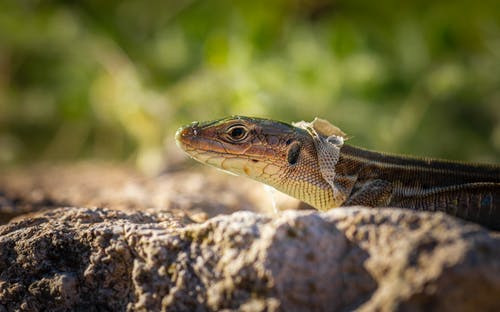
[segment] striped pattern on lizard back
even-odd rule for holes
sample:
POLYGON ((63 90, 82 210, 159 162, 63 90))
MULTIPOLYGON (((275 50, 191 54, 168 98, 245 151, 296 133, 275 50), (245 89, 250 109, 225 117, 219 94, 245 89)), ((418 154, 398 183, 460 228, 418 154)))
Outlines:
POLYGON ((496 229, 500 229, 500 167, 492 165, 479 165, 448 161, 400 156, 391 155, 370 151, 347 145, 341 148, 341 155, 336 167, 338 183, 346 186, 353 181, 350 198, 344 205, 362 204, 372 206, 384 206, 406 208, 427 211, 440 211, 496 229), (389 193, 384 202, 370 202, 369 192, 362 198, 351 199, 353 195, 369 185, 375 189, 377 185, 381 188, 387 188, 389 193))

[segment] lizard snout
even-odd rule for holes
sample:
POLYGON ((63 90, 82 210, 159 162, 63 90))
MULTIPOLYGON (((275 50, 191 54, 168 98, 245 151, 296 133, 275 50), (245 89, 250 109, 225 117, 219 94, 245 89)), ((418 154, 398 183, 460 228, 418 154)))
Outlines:
POLYGON ((199 132, 199 123, 197 122, 192 122, 194 123, 180 127, 176 132, 175 137, 176 141, 181 141, 184 139, 182 138, 197 136, 199 132))
POLYGON ((193 123, 181 127, 176 131, 175 138, 176 143, 180 148, 184 150, 184 146, 188 143, 195 137, 199 134, 200 130, 199 126, 199 122, 193 122, 193 123))

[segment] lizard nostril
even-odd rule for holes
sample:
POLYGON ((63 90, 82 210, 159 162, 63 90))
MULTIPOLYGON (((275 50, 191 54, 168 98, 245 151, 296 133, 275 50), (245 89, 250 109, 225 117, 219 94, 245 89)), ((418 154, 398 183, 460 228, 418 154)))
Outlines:
POLYGON ((191 131, 192 129, 192 133, 195 137, 196 136, 198 135, 199 123, 200 122, 195 121, 193 122, 192 122, 189 128, 190 128, 191 131))
POLYGON ((182 140, 190 137, 197 136, 199 132, 198 122, 194 122, 189 125, 185 126, 184 126, 178 129, 175 136, 177 141, 178 140, 182 140))

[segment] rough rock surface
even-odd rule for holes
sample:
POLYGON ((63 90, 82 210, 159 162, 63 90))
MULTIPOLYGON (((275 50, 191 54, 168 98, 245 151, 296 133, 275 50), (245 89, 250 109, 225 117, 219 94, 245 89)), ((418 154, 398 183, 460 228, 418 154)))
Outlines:
MULTIPOLYGON (((194 170, 180 170, 167 172, 153 177, 145 177, 126 167, 100 163, 82 163, 74 165, 35 166, 31 168, 12 169, 4 172, 0 171, 0 225, 18 215, 41 210, 67 206, 92 207, 105 207, 117 210, 133 211, 153 209, 154 211, 165 210, 187 215, 201 221, 223 213, 227 214, 243 210, 268 213, 273 212, 270 197, 265 194, 262 184, 242 177, 229 176, 224 173, 205 167, 198 167, 194 170)), ((306 206, 297 200, 282 194, 278 198, 281 209, 292 209, 306 206)))
MULTIPOLYGON (((0 311, 66 311, 136 310, 195 311, 236 310, 249 311, 344 311, 356 309, 363 311, 419 311, 424 310, 447 311, 500 311, 500 234, 440 213, 426 213, 395 209, 341 208, 324 213, 312 211, 291 211, 267 215, 246 211, 199 220, 195 217, 205 205, 218 208, 205 213, 208 218, 218 209, 229 213, 234 208, 220 195, 213 203, 203 204, 203 192, 195 197, 184 197, 184 207, 178 204, 182 191, 176 188, 177 195, 160 199, 149 197, 157 189, 149 182, 135 182, 140 191, 122 188, 130 183, 130 173, 115 169, 118 177, 113 185, 108 178, 109 187, 96 187, 91 178, 74 181, 62 171, 50 186, 45 185, 39 175, 6 174, 0 178, 0 191, 3 190, 4 204, 17 214, 21 206, 32 213, 14 218, 0 228, 0 311), (60 207, 64 204, 83 206, 86 200, 88 206, 106 204, 111 208, 60 207), (29 199, 34 190, 38 197, 29 199), (34 203, 46 203, 37 207, 34 203)), ((200 176, 201 181, 209 180, 223 191, 225 183, 200 176)), ((247 198, 243 203, 251 206, 252 200, 247 198)))

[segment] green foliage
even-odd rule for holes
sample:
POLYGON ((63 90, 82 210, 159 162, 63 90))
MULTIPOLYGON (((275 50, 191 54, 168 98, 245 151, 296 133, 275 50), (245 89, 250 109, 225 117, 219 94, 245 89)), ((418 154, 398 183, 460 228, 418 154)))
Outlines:
POLYGON ((172 139, 176 128, 189 121, 212 119, 231 114, 262 116, 286 121, 311 120, 316 116, 328 119, 353 137, 351 143, 380 150, 465 160, 498 162, 500 150, 500 12, 495 1, 416 1, 412 3, 383 0, 378 2, 309 0, 285 1, 158 1, 59 1, 5 0, 0 3, 0 165, 43 160, 71 160, 80 158, 131 159, 141 164, 158 162, 164 139, 172 139))

